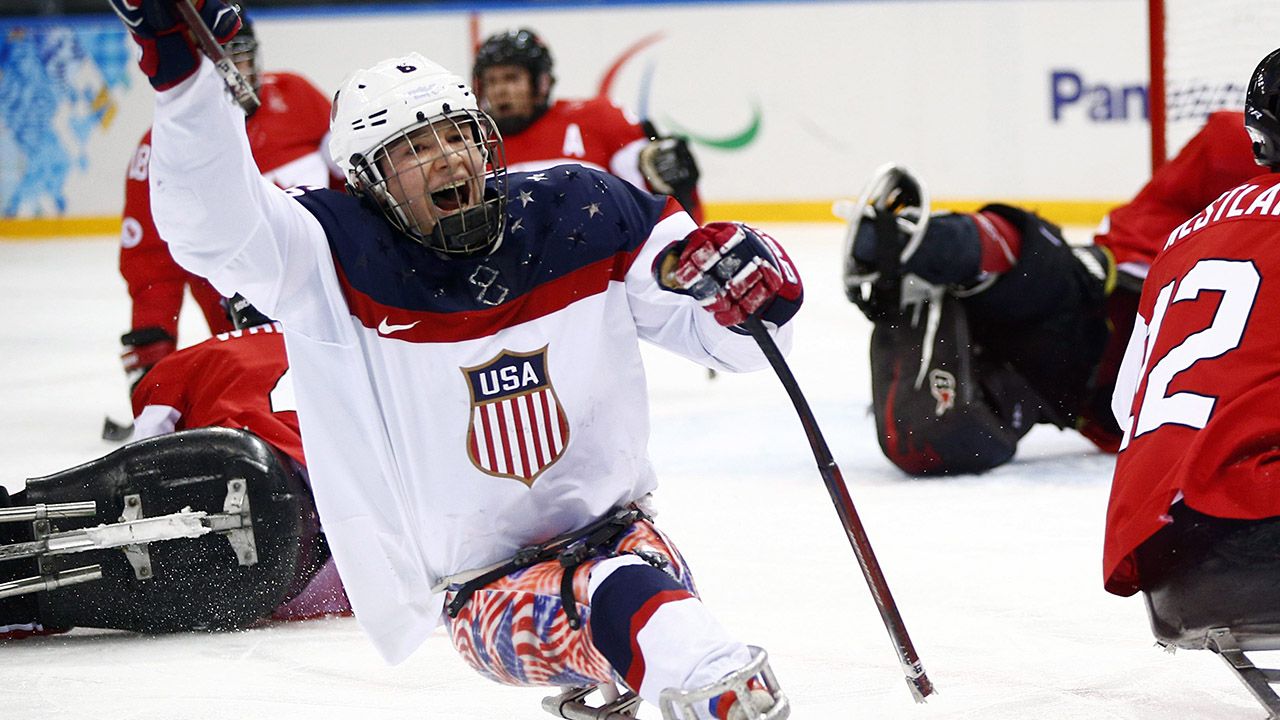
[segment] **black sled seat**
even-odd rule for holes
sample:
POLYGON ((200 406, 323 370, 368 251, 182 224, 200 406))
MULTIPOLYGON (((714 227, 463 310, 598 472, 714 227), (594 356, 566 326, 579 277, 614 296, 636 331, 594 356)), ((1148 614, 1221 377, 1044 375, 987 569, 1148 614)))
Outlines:
POLYGON ((1241 520, 1217 518, 1199 513, 1179 503, 1169 513, 1175 520, 1143 544, 1135 554, 1153 634, 1161 644, 1169 648, 1208 649, 1218 654, 1274 718, 1280 718, 1280 699, 1271 685, 1280 681, 1280 670, 1257 668, 1247 656, 1246 652, 1280 650, 1280 518, 1241 520))
POLYGON ((213 531, 198 537, 183 537, 132 546, 39 557, 39 573, 45 577, 93 562, 101 567, 102 579, 38 592, 39 613, 45 627, 98 627, 152 633, 243 627, 271 614, 297 583, 312 574, 308 549, 316 538, 316 524, 304 473, 293 460, 249 432, 225 428, 203 428, 165 435, 125 446, 101 458, 52 475, 27 480, 26 501, 30 505, 96 501, 96 516, 43 520, 43 532, 56 533, 194 510, 209 513, 204 521, 213 531))

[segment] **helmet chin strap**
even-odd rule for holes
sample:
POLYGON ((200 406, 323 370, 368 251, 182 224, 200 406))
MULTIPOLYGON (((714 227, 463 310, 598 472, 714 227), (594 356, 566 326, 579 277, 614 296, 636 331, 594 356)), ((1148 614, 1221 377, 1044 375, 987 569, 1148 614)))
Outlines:
POLYGON ((486 192, 486 197, 481 204, 445 216, 439 219, 431 233, 431 238, 425 240, 427 245, 449 255, 490 254, 500 246, 505 219, 497 193, 486 192))

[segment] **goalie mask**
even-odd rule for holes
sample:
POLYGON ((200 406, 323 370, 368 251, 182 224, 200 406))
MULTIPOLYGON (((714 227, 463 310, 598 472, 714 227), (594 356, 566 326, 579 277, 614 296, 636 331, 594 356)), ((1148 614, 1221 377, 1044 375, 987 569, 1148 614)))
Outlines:
POLYGON ((1262 60, 1253 73, 1247 91, 1245 107, 1245 126, 1252 140, 1252 148, 1256 162, 1275 171, 1280 170, 1280 50, 1275 50, 1262 60))
POLYGON ((374 203, 393 226, 427 247, 449 255, 471 255, 492 252, 500 243, 505 222, 506 170, 501 137, 488 115, 479 110, 474 95, 462 79, 417 53, 388 60, 350 75, 334 98, 329 152, 346 176, 351 192, 374 203))

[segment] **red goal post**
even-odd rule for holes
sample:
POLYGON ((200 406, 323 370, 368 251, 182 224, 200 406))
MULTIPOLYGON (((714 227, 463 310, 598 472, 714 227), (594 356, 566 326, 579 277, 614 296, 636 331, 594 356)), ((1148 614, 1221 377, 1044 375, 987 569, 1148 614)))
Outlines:
POLYGON ((1280 46, 1280 0, 1148 0, 1150 69, 1149 114, 1151 125, 1151 154, 1153 171, 1178 152, 1202 125, 1210 112, 1222 109, 1242 110, 1248 81, 1259 60, 1280 46))

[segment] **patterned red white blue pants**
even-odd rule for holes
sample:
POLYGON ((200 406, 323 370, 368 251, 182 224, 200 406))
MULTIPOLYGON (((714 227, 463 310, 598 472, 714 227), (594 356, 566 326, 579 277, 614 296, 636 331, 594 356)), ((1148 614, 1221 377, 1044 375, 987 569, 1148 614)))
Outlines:
MULTIPOLYGON (((690 689, 705 686, 746 665, 752 659, 745 645, 728 635, 701 603, 688 568, 674 545, 647 520, 635 523, 611 546, 576 569, 572 592, 582 624, 578 630, 570 627, 560 595, 563 568, 555 559, 525 568, 477 590, 447 626, 456 649, 474 670, 502 684, 529 686, 582 686, 615 681, 637 691, 644 700, 656 704, 661 690, 671 687, 690 689), (669 561, 663 571, 636 555, 637 551, 655 554, 669 561)), ((445 602, 454 600, 450 591, 445 602)))

